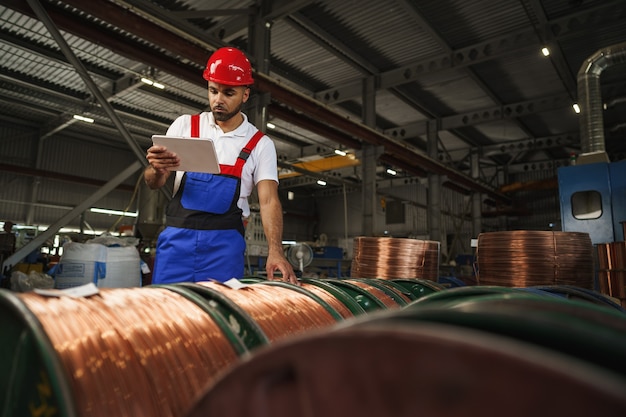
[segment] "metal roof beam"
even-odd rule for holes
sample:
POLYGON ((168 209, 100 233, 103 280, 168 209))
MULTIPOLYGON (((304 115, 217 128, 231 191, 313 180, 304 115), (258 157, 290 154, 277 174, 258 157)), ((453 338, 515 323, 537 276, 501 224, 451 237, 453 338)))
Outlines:
MULTIPOLYGON (((423 74, 455 68, 463 68, 478 63, 494 59, 500 56, 512 53, 517 49, 528 48, 529 44, 537 43, 536 34, 532 31, 525 30, 512 33, 473 45, 429 58, 395 69, 381 73, 377 78, 377 86, 381 89, 396 87, 408 83, 418 81, 423 74)), ((362 89, 362 81, 359 80, 340 86, 316 92, 313 97, 327 104, 333 104, 360 96, 362 89)))
POLYGON ((579 132, 573 132, 573 133, 526 139, 494 145, 490 145, 481 147, 481 152, 482 156, 491 156, 503 154, 507 154, 511 152, 519 152, 526 151, 541 150, 571 146, 579 146, 580 142, 580 136, 579 132))
MULTIPOLYGON (((46 45, 8 31, 4 28, 0 28, 0 40, 19 48, 26 50, 36 55, 47 59, 48 60, 68 66, 68 68, 73 68, 71 64, 63 55, 60 51, 46 45)), ((108 79, 113 79, 120 76, 119 72, 110 71, 100 66, 96 65, 91 62, 79 58, 80 61, 89 72, 108 79)))
POLYGON ((273 116, 285 121, 299 125, 299 126, 325 137, 338 143, 354 149, 361 149, 362 143, 351 135, 350 135, 327 124, 319 122, 285 107, 274 104, 268 105, 268 110, 273 116))
MULTIPOLYGON (((164 35, 173 33, 182 38, 194 44, 210 50, 214 50, 224 46, 229 46, 225 42, 218 38, 212 36, 208 33, 168 10, 151 2, 143 0, 114 0, 111 5, 107 5, 108 2, 86 2, 82 0, 64 0, 65 3, 69 3, 81 10, 98 10, 99 13, 106 12, 111 19, 113 19, 112 14, 119 13, 119 6, 132 11, 132 13, 127 13, 123 16, 117 16, 117 21, 120 17, 123 19, 128 19, 137 22, 144 19, 155 23, 157 26, 148 30, 160 32, 164 35)), ((140 33, 137 29, 129 31, 132 33, 140 33)), ((181 44, 180 48, 185 48, 187 45, 181 44)), ((168 49, 171 51, 176 51, 176 49, 168 49)), ((161 45, 157 41, 156 45, 161 45)))
POLYGON ((18 99, 14 98, 7 98, 0 96, 0 101, 10 106, 18 107, 22 108, 24 112, 33 112, 48 116, 58 116, 59 113, 51 110, 49 107, 44 107, 35 105, 31 102, 18 99))
MULTIPOLYGON (((567 95, 556 95, 522 102, 507 104, 490 108, 473 111, 440 118, 440 125, 439 130, 449 130, 491 122, 504 119, 512 119, 540 112, 548 111, 572 106, 571 98, 567 95)), ((420 122, 385 130, 384 134, 390 137, 402 139, 424 135, 427 133, 428 122, 420 122)))
MULTIPOLYGON (((85 101, 70 94, 66 91, 62 91, 58 89, 52 89, 47 87, 54 87, 54 85, 47 86, 35 84, 39 80, 34 80, 31 85, 28 77, 21 77, 18 79, 0 73, 0 80, 25 88, 28 88, 41 93, 49 95, 53 98, 63 102, 66 111, 68 107, 75 106, 76 110, 86 105, 85 101)), ((31 102, 25 102, 21 103, 18 99, 13 98, 9 101, 5 100, 6 102, 16 106, 21 105, 26 111, 34 111, 60 118, 70 113, 58 111, 52 111, 49 107, 39 106, 31 102)), ((170 124, 160 122, 153 117, 148 117, 128 112, 127 110, 114 105, 117 112, 122 116, 126 118, 131 118, 143 123, 147 123, 155 126, 155 129, 161 129, 166 128, 170 124)), ((52 134, 59 131, 55 130, 52 134)))
MULTIPOLYGON (((44 7, 57 26, 68 32, 97 44, 102 45, 119 54, 150 65, 199 85, 204 85, 203 80, 198 76, 200 67, 206 60, 208 50, 179 36, 173 36, 169 30, 159 27, 154 23, 127 11, 109 2, 86 2, 78 0, 68 0, 64 1, 85 12, 129 33, 137 33, 149 42, 171 51, 174 51, 185 58, 167 56, 161 54, 120 34, 107 31, 95 24, 86 24, 85 20, 65 12, 54 5, 46 3, 44 7)), ((10 8, 33 18, 38 18, 25 1, 17 0, 3 0, 3 4, 10 8)))
MULTIPOLYGON (((537 26, 538 34, 543 42, 545 42, 545 46, 549 48, 550 52, 549 58, 570 96, 573 100, 577 95, 577 82, 567 63, 558 43, 555 35, 549 30, 550 22, 544 11, 542 4, 539 0, 528 0, 533 13, 539 21, 537 26)), ((533 23, 534 19, 528 19, 533 23)))
POLYGON ((350 48, 341 41, 330 34, 300 13, 293 13, 285 19, 291 26, 322 47, 363 73, 369 75, 375 75, 379 73, 379 69, 374 66, 368 61, 357 54, 354 49, 350 48))
MULTIPOLYGON (((314 0, 289 0, 277 1, 275 0, 270 2, 269 11, 261 16, 261 19, 267 22, 273 22, 284 18, 315 2, 314 0)), ((224 32, 224 40, 230 42, 239 37, 243 37, 247 31, 249 26, 249 19, 244 19, 240 16, 235 16, 224 20, 217 25, 213 30, 218 33, 224 32)), ((257 13, 261 11, 256 10, 257 13)))
MULTIPOLYGON (((502 155, 509 155, 518 153, 553 149, 566 147, 579 148, 580 136, 578 132, 573 133, 534 138, 529 138, 516 141, 510 141, 505 143, 482 146, 478 147, 481 158, 493 158, 502 155)), ((458 161, 467 158, 471 149, 461 149, 447 152, 447 153, 440 152, 439 155, 440 160, 458 161)))
MULTIPOLYGON (((381 73, 377 84, 380 89, 393 87, 418 80, 422 74, 448 69, 465 67, 513 53, 517 50, 531 47, 536 48, 540 46, 536 30, 523 30, 514 32, 463 48, 429 58, 389 71, 381 73)), ((579 13, 545 22, 539 31, 544 39, 559 39, 569 36, 578 34, 587 27, 593 25, 623 24, 623 16, 626 11, 626 3, 622 0, 616 0, 611 3, 588 9, 579 13)), ((352 99, 361 95, 361 80, 317 92, 313 96, 324 103, 331 104, 352 99)))
POLYGON ((623 25, 626 12, 626 3, 622 0, 604 0, 594 7, 585 8, 585 10, 552 20, 546 21, 544 26, 538 29, 543 33, 545 37, 553 37, 559 39, 566 39, 573 36, 578 36, 580 32, 590 27, 605 27, 613 25, 623 25), (544 32, 549 31, 549 35, 544 32))

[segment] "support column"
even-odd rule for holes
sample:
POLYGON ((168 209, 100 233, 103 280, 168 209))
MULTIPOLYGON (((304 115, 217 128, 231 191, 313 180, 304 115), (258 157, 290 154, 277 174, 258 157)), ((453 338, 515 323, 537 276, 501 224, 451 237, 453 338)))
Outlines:
POLYGON ((362 175, 362 206, 363 210, 362 227, 362 234, 365 236, 373 236, 376 229, 376 206, 377 202, 376 193, 376 163, 377 155, 375 146, 367 144, 362 147, 361 165, 362 175))
MULTIPOLYGON (((482 203, 481 205, 482 196, 480 192, 474 191, 471 196, 472 200, 472 237, 475 238, 481 233, 482 229, 482 203)), ((471 152, 471 177, 474 179, 478 179, 480 175, 479 158, 479 153, 478 149, 473 149, 471 152)))
MULTIPOLYGON (((441 179, 439 174, 428 174, 428 228, 430 240, 442 242, 441 221, 441 179)), ((433 120, 428 122, 427 139, 427 153, 430 158, 437 159, 438 149, 438 120, 433 120)))
MULTIPOLYGON (((261 2, 258 13, 254 15, 250 16, 249 27, 249 37, 248 52, 253 61, 253 68, 258 73, 269 75, 271 29, 272 23, 263 17, 269 13, 268 7, 271 2, 261 2)), ((253 90, 254 95, 252 96, 246 111, 250 122, 256 126, 261 131, 266 132, 267 123, 269 118, 267 108, 271 100, 270 94, 258 92, 253 90)))
MULTIPOLYGON (((361 160, 362 182, 362 203, 363 211, 362 234, 365 236, 373 236, 376 232, 376 209, 377 205, 376 186, 376 171, 378 155, 376 146, 364 144, 362 150, 363 152, 361 160)), ((375 108, 376 104, 375 97, 375 81, 374 77, 369 77, 364 80, 363 87, 363 112, 362 116, 363 122, 366 126, 374 127, 376 114, 375 108)))
POLYGON ((145 168, 148 164, 145 152, 137 143, 126 128, 118 116, 113 108, 92 78, 83 64, 76 56, 69 45, 64 38, 39 1, 35 0, 26 0, 34 12, 50 33, 57 43, 61 51, 65 57, 73 66, 101 107, 109 117, 138 159, 145 168))

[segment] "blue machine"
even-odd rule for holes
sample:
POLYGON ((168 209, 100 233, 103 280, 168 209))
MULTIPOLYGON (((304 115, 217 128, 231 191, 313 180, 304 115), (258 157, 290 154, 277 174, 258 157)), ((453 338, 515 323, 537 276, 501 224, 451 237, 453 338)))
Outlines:
POLYGON ((626 221, 626 161, 611 163, 600 162, 559 168, 558 173, 562 229, 563 231, 580 232, 588 233, 593 244, 606 243, 624 240, 624 234, 621 222, 626 221))
POLYGON ((609 169, 611 185, 612 205, 613 212, 614 230, 615 241, 622 241, 626 240, 622 223, 626 221, 626 161, 619 161, 621 162, 609 164, 609 169))

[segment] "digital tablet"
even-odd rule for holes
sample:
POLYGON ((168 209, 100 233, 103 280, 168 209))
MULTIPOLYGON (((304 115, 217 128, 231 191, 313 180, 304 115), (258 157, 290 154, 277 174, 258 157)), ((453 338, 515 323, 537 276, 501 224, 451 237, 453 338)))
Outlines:
POLYGON ((194 172, 201 172, 217 174, 220 173, 219 163, 213 140, 206 138, 196 138, 153 135, 152 138, 153 144, 166 147, 170 151, 176 153, 180 159, 180 165, 174 170, 194 172))

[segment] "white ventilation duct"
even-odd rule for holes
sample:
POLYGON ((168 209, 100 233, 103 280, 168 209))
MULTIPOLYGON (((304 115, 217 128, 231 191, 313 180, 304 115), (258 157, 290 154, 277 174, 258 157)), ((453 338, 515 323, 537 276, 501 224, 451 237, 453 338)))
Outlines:
POLYGON ((600 77, 604 70, 614 65, 626 62, 626 42, 598 50, 583 63, 577 75, 578 89, 578 103, 581 108, 581 149, 583 154, 605 153, 605 143, 603 113, 603 103, 601 95, 600 77))

